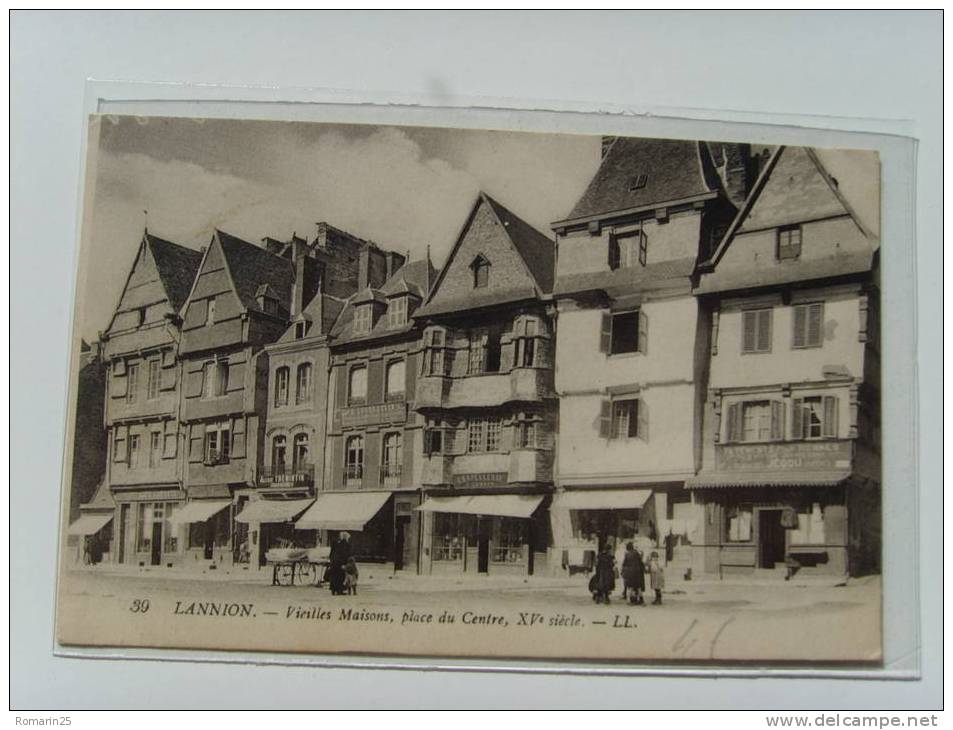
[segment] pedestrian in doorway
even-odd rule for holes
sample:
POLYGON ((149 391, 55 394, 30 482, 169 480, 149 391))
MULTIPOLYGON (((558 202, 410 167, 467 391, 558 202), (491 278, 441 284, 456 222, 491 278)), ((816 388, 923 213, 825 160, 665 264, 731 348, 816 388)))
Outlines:
POLYGON ((633 605, 640 605, 644 603, 643 595, 645 588, 645 567, 641 553, 635 547, 633 542, 627 542, 626 551, 622 564, 621 570, 623 582, 622 600, 628 598, 633 605))
POLYGON ((652 605, 662 605, 662 591, 665 585, 664 570, 659 561, 659 557, 657 552, 653 551, 650 557, 648 568, 650 575, 651 587, 655 593, 655 598, 652 605))
POLYGON ((595 603, 610 603, 609 597, 615 588, 615 562, 611 550, 608 546, 604 546, 596 558, 596 566, 595 571, 589 583, 589 589, 595 603))

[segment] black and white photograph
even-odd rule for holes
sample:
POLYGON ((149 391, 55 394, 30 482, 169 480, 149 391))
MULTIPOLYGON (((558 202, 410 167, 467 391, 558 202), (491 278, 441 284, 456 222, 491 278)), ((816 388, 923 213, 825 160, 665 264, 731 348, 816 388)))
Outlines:
POLYGON ((755 661, 818 667, 833 664, 878 666, 882 658, 880 162, 876 151, 690 139, 226 119, 95 115, 91 117, 74 325, 75 367, 64 480, 55 637, 66 647, 132 647, 316 654, 726 665, 755 661))

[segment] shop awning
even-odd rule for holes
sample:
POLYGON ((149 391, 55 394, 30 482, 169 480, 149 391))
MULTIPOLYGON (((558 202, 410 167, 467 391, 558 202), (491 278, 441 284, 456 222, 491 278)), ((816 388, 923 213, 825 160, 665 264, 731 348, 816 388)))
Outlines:
POLYGON ((107 523, 113 519, 113 514, 100 514, 84 514, 69 526, 68 531, 68 535, 78 535, 82 536, 95 534, 104 527, 107 523))
POLYGON ((793 469, 784 472, 766 471, 736 472, 732 473, 720 472, 702 473, 685 481, 686 488, 751 487, 785 487, 808 486, 836 486, 845 481, 851 474, 850 470, 834 470, 802 471, 793 469))
POLYGON ((261 523, 279 523, 291 521, 295 517, 306 509, 314 500, 310 499, 288 500, 273 500, 261 499, 247 504, 240 514, 235 517, 236 521, 246 523, 256 522, 261 523))
POLYGON ((642 489, 600 489, 596 490, 582 490, 561 492, 554 496, 553 509, 586 510, 641 509, 652 494, 652 490, 642 489))
POLYGON ((231 505, 231 500, 194 500, 189 502, 181 509, 173 513, 169 522, 175 525, 189 523, 204 522, 213 516, 231 505))
POLYGON ((320 529, 361 531, 364 527, 380 510, 392 494, 389 492, 327 492, 319 495, 310 508, 295 524, 296 529, 320 529))
POLYGON ((521 518, 530 518, 545 497, 536 495, 504 494, 492 495, 468 495, 428 498, 417 510, 425 512, 459 513, 464 514, 512 517, 521 518))

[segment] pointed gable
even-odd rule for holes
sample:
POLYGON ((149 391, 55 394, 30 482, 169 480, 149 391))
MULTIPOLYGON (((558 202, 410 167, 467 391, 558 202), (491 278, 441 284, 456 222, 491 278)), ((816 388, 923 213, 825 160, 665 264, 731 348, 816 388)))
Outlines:
POLYGON ((192 285, 202 259, 202 252, 176 244, 147 233, 146 236, 158 274, 162 282, 172 309, 178 311, 187 297, 192 285))
POLYGON ((595 175, 566 220, 593 219, 612 213, 712 195, 715 189, 705 177, 699 150, 699 143, 692 141, 617 137, 608 149, 595 175))
POLYGON ((741 232, 791 224, 806 220, 825 218, 849 214, 849 209, 815 156, 806 147, 785 147, 778 151, 769 172, 756 199, 739 227, 741 232))
POLYGON ((259 299, 259 291, 262 286, 267 286, 269 293, 279 304, 286 315, 291 309, 291 296, 295 278, 294 265, 289 259, 270 253, 263 248, 221 231, 216 231, 216 238, 220 244, 234 285, 234 289, 246 311, 264 311, 259 299))
POLYGON ((481 192, 443 268, 438 276, 427 302, 416 314, 424 316, 537 298, 552 289, 554 245, 551 240, 487 195, 481 192), (487 273, 485 280, 477 276, 475 264, 486 265, 487 273))

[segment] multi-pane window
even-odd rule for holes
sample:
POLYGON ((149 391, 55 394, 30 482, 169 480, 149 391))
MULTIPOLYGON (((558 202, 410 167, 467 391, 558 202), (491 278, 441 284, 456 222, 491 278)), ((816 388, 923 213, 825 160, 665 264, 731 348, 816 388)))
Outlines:
POLYGON ((640 352, 644 354, 647 350, 647 316, 643 310, 630 311, 603 315, 600 342, 600 350, 609 354, 619 354, 640 352))
POLYGON ((793 400, 793 437, 797 439, 810 439, 833 438, 838 435, 838 417, 839 399, 835 396, 812 396, 793 400))
POLYGON ((128 464, 131 469, 134 469, 138 467, 140 462, 141 444, 141 436, 138 434, 132 434, 129 436, 128 459, 128 464))
POLYGON ((143 502, 138 505, 136 531, 136 549, 140 552, 150 552, 153 548, 153 540, 160 540, 162 551, 168 553, 178 551, 178 539, 171 518, 177 506, 175 503, 153 503, 143 502))
POLYGON ((534 420, 520 420, 514 425, 515 431, 515 442, 516 448, 523 449, 537 448, 537 422, 534 420))
POLYGON ((395 478, 401 476, 402 454, 402 435, 399 431, 385 434, 383 444, 383 453, 382 478, 395 478))
POLYGON ((227 379, 228 369, 227 362, 221 360, 206 362, 204 370, 204 397, 209 398, 221 396, 225 395, 227 388, 227 379))
POLYGON ((625 400, 618 400, 613 402, 613 419, 612 428, 613 438, 630 438, 638 436, 638 399, 627 399, 625 400))
POLYGON ((362 304, 355 307, 354 316, 354 324, 353 331, 358 334, 365 334, 371 331, 373 315, 372 304, 362 304))
POLYGON ((362 479, 363 475, 364 455, 364 438, 360 435, 348 437, 346 442, 345 455, 345 481, 354 481, 362 479))
POLYGON ((823 302, 817 302, 793 306, 793 336, 792 347, 797 348, 803 348, 818 347, 822 345, 823 302))
POLYGON ((307 434, 303 433, 295 434, 293 445, 293 470, 298 471, 302 470, 308 465, 309 445, 309 439, 307 434))
POLYGON ((404 398, 405 390, 406 370, 405 360, 394 360, 387 363, 385 373, 385 398, 389 401, 400 400, 404 398))
POLYGON ((275 406, 283 406, 288 404, 290 373, 290 368, 286 366, 281 366, 276 371, 275 377, 274 400, 275 406))
POLYGON ((537 338, 539 334, 539 322, 534 318, 528 317, 517 324, 515 346, 515 367, 535 367, 537 363, 537 338))
POLYGON ((348 382, 348 405, 360 405, 366 403, 367 393, 367 370, 366 366, 359 366, 351 369, 349 373, 348 382))
POLYGON ((139 364, 130 364, 127 369, 127 376, 128 380, 127 385, 127 403, 134 403, 138 400, 139 382, 139 364))
POLYGON ((275 473, 279 474, 284 473, 286 467, 287 443, 287 437, 284 435, 278 435, 273 438, 272 445, 272 467, 275 473))
POLYGON ((490 561, 497 563, 517 563, 523 560, 523 546, 527 539, 526 531, 528 521, 504 517, 493 521, 492 526, 492 540, 493 548, 490 561))
POLYGON ((447 374, 449 359, 446 353, 446 333, 442 330, 431 330, 426 339, 427 345, 424 357, 424 375, 443 375, 447 374))
POLYGON ((298 365, 296 379, 296 403, 300 404, 309 402, 311 400, 312 378, 312 367, 311 363, 303 363, 298 365))
POLYGON ((777 260, 795 260, 800 257, 802 233, 800 225, 779 228, 777 236, 777 260))
POLYGON ((742 312, 742 353, 762 353, 771 351, 772 329, 772 308, 746 310, 742 312))
POLYGON ((388 323, 391 328, 402 326, 407 323, 408 305, 408 301, 407 296, 402 295, 390 299, 388 306, 388 323))
POLYGON ((502 424, 499 418, 478 417, 469 419, 467 433, 467 451, 474 453, 499 451, 501 447, 502 424))
POLYGON ((765 399, 740 402, 729 405, 727 412, 727 441, 732 442, 764 442, 781 440, 784 436, 784 405, 782 401, 765 399))
POLYGON ((162 457, 162 433, 158 431, 150 431, 149 467, 153 468, 157 467, 162 457))
POLYGON ((220 424, 211 424, 206 427, 205 440, 205 464, 212 465, 226 463, 229 461, 231 442, 231 435, 230 426, 227 422, 220 424))
POLYGON ((468 370, 469 374, 495 373, 500 371, 501 357, 501 331, 497 328, 480 328, 470 332, 470 340, 468 370))
POLYGON ((137 521, 137 540, 136 538, 137 551, 142 552, 146 552, 150 551, 152 543, 154 512, 154 507, 152 503, 140 503, 138 506, 137 521))
POLYGON ((149 360, 148 365, 147 400, 154 400, 159 397, 160 377, 160 360, 158 358, 149 360))
POLYGON ((609 265, 611 269, 632 268, 638 265, 643 266, 647 265, 647 237, 642 229, 628 232, 612 234, 609 239, 609 265))

